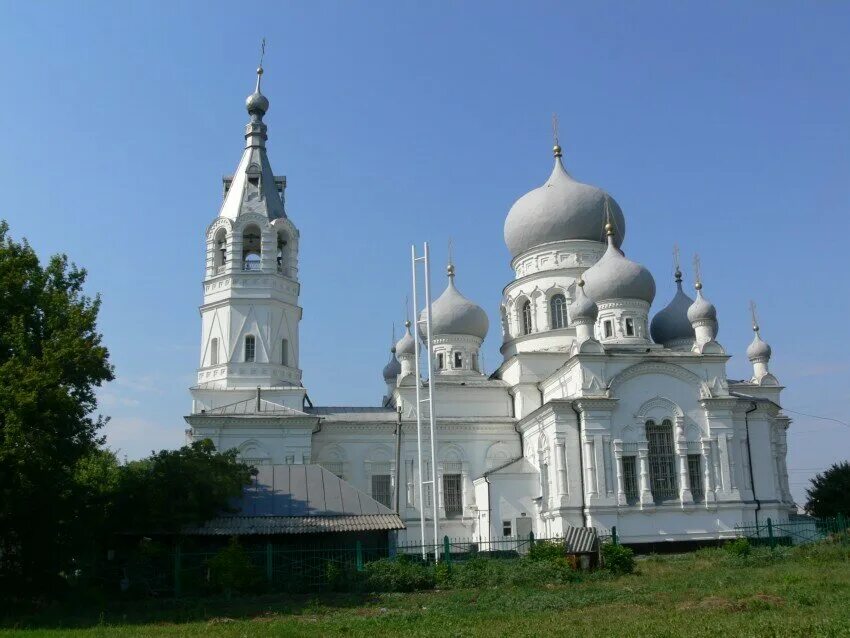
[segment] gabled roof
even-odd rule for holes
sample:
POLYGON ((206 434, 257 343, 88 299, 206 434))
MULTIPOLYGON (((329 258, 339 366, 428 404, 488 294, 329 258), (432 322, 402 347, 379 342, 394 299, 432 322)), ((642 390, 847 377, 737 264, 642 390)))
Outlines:
POLYGON ((524 457, 520 457, 485 472, 482 476, 490 476, 500 474, 538 474, 538 470, 524 457))
POLYGON ((334 406, 317 406, 305 408, 305 412, 311 416, 318 416, 329 421, 361 421, 365 422, 386 421, 395 422, 397 419, 397 414, 394 408, 384 407, 334 406))
POLYGON ((242 496, 233 506, 237 511, 229 515, 222 515, 203 524, 184 529, 184 533, 198 535, 269 534, 290 534, 403 529, 404 525, 397 514, 319 465, 261 465, 252 484, 244 489, 242 496))
POLYGON ((204 412, 205 415, 247 415, 264 416, 268 415, 281 416, 298 416, 303 417, 309 415, 304 412, 270 401, 260 398, 253 398, 210 409, 204 412))

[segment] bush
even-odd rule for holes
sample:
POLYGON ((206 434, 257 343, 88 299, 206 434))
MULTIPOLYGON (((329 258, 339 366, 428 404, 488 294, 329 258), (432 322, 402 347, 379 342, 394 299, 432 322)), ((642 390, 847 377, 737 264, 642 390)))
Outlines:
POLYGON ((563 558, 566 554, 563 542, 553 541, 537 541, 531 545, 528 553, 527 558, 534 561, 545 560, 552 560, 558 558, 563 558))
POLYGON ((434 577, 436 586, 442 588, 447 588, 451 586, 452 572, 452 568, 444 561, 434 566, 434 577))
POLYGON ((731 556, 736 557, 746 557, 751 553, 752 547, 748 539, 743 537, 742 538, 738 538, 727 543, 724 546, 725 551, 731 556))
POLYGON ((354 574, 346 569, 338 563, 329 559, 325 564, 325 581, 332 591, 344 591, 352 585, 356 584, 356 578, 354 574))
POLYGON ((489 584, 496 584, 500 580, 499 575, 499 566, 498 559, 489 559, 473 556, 465 561, 460 562, 453 566, 449 580, 447 584, 451 587, 458 588, 476 588, 485 586, 489 584))
POLYGON ((619 544, 605 543, 602 547, 603 564, 606 569, 616 574, 628 574, 633 573, 635 566, 634 553, 632 549, 619 544))
POLYGON ((368 563, 365 567, 366 586, 372 591, 395 592, 407 592, 424 589, 434 588, 435 580, 433 571, 426 566, 406 556, 402 555, 392 559, 382 559, 368 563))
POLYGON ((263 584, 263 576, 259 569, 253 564, 247 552, 238 542, 237 537, 232 537, 228 545, 217 553, 208 563, 210 570, 210 580, 213 585, 220 588, 229 599, 233 592, 244 593, 257 591, 263 584))

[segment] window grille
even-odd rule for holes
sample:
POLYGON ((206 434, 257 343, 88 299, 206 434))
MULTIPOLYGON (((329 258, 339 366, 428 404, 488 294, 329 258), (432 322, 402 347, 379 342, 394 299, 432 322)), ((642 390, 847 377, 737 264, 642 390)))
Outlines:
POLYGON ((212 366, 218 365, 219 361, 218 352, 218 338, 212 338, 210 345, 210 362, 212 366))
POLYGON ((704 496, 704 490, 703 477, 701 469, 701 455, 693 454, 689 454, 687 458, 688 464, 689 479, 691 491, 694 500, 701 500, 704 496))
POLYGON ((251 335, 246 335, 244 342, 244 358, 245 362, 255 362, 255 337, 251 335))
POLYGON ((634 336, 635 332, 634 327, 634 319, 630 318, 626 318, 625 321, 626 336, 634 336))
POLYGON ((672 423, 668 420, 664 420, 660 425, 651 420, 646 423, 646 431, 648 442, 648 451, 650 486, 655 502, 660 503, 678 497, 675 467, 676 456, 673 441, 672 423))
POLYGON ((377 501, 387 507, 391 507, 391 495, 392 491, 391 484, 391 476, 388 474, 372 474, 372 497, 377 501))
POLYGON ((551 325, 552 329, 563 328, 567 326, 566 299, 564 295, 560 294, 555 294, 550 301, 550 309, 551 325))
POLYGON ((456 517, 462 515, 462 475, 455 473, 444 473, 442 478, 443 486, 443 494, 444 508, 446 517, 456 517))
POLYGON ((521 314, 523 335, 527 335, 531 333, 532 328, 531 306, 530 301, 526 301, 523 305, 521 314))
POLYGON ((633 505, 637 503, 639 499, 638 481, 636 456, 625 456, 622 458, 623 464, 623 489, 625 494, 626 500, 629 505, 633 505))

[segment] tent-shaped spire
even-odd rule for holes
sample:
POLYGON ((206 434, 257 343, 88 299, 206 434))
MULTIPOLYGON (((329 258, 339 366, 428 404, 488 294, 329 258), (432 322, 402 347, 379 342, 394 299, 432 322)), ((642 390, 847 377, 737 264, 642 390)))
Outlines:
POLYGON ((266 151, 267 127, 263 118, 269 107, 269 100, 261 93, 262 65, 257 68, 256 90, 246 99, 246 108, 250 116, 245 133, 246 145, 241 159, 233 176, 224 178, 225 196, 219 215, 234 220, 242 214, 251 213, 261 214, 271 220, 285 217, 283 194, 286 182, 285 177, 274 175, 266 151))

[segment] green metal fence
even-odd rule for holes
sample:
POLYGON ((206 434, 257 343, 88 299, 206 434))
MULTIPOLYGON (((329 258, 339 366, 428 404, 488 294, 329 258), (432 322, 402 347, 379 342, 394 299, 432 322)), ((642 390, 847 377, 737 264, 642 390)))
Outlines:
POLYGON ((737 526, 736 530, 739 536, 746 538, 755 543, 775 547, 779 545, 792 546, 826 541, 846 543, 850 544, 850 529, 848 529, 848 520, 843 514, 834 518, 820 519, 804 517, 795 518, 784 522, 773 522, 770 517, 763 523, 750 526, 737 526))
MULTIPOLYGON (((538 540, 531 534, 527 537, 505 537, 482 541, 465 538, 444 537, 440 544, 402 543, 379 547, 364 546, 359 541, 346 546, 314 548, 296 548, 268 543, 263 546, 245 546, 243 551, 249 562, 248 570, 256 580, 255 589, 259 591, 290 592, 312 592, 346 587, 358 580, 352 576, 365 571, 369 563, 380 559, 404 556, 409 560, 433 562, 436 556, 449 562, 463 561, 475 556, 491 558, 517 558, 526 554, 534 544, 543 541, 564 542, 564 538, 557 536, 538 540)), ((189 551, 179 545, 171 547, 161 546, 141 552, 129 552, 112 560, 97 577, 110 588, 130 590, 138 595, 159 597, 207 595, 219 590, 214 581, 212 562, 221 550, 189 551)))

